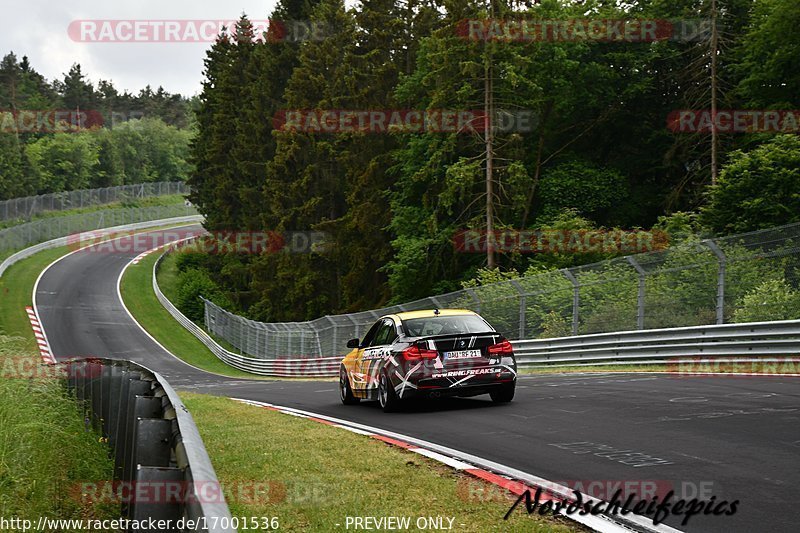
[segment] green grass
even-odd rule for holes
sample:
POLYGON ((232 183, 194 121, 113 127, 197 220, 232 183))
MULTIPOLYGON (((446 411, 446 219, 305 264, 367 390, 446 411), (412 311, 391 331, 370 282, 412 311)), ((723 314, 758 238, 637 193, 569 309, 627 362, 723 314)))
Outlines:
POLYGON ((220 398, 192 393, 180 393, 195 420, 224 490, 233 516, 273 516, 278 518, 281 531, 345 531, 345 516, 411 516, 413 522, 418 517, 441 516, 454 518, 453 530, 481 532, 496 531, 556 532, 581 531, 576 525, 563 519, 544 518, 517 510, 507 522, 502 518, 514 501, 493 487, 421 456, 345 430, 220 398), (264 487, 262 492, 255 492, 252 487, 264 487))
POLYGON ((62 380, 30 370, 42 368, 40 357, 32 355, 26 339, 0 336, 0 469, 0 518, 18 517, 35 521, 40 517, 55 519, 112 519, 118 516, 118 505, 87 502, 80 497, 79 484, 112 480, 113 468, 107 448, 94 431, 85 429, 83 419, 76 403, 68 396, 62 380))
MULTIPOLYGON (((259 378, 259 376, 241 371, 230 366, 218 359, 208 348, 186 329, 179 325, 158 300, 152 288, 152 271, 159 254, 152 254, 136 265, 130 265, 124 275, 121 285, 121 292, 125 303, 129 310, 141 325, 168 350, 175 355, 190 364, 207 371, 233 377, 259 378)), ((163 269, 158 278, 163 292, 174 295, 174 290, 177 274, 169 269, 163 269)))
POLYGON ((32 305, 32 292, 35 282, 39 275, 49 264, 70 251, 69 247, 65 246, 42 251, 11 266, 0 278, 0 322, 0 332, 5 334, 24 338, 33 343, 34 338, 25 307, 32 305))

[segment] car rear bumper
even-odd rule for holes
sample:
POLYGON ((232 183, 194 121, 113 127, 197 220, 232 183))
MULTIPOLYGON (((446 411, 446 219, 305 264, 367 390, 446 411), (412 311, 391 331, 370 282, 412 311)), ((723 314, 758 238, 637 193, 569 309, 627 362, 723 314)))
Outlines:
POLYGON ((444 370, 406 382, 404 387, 402 382, 398 383, 395 389, 401 399, 427 397, 466 396, 471 396, 487 393, 494 389, 514 383, 516 379, 516 372, 512 369, 507 367, 497 368, 476 369, 453 371, 444 370))

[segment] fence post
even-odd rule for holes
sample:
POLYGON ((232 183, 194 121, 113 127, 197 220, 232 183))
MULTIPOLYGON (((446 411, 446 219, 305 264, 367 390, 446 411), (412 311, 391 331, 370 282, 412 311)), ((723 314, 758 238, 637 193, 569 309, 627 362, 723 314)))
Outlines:
POLYGON ((640 330, 644 329, 645 305, 645 281, 646 272, 632 256, 626 256, 627 261, 635 268, 639 275, 638 279, 637 310, 637 329, 640 330))
MULTIPOLYGON (((338 327, 336 323, 331 316, 327 315, 324 318, 328 320, 332 325, 333 332, 332 333, 332 350, 336 350, 338 343, 338 327)), ((324 355, 321 357, 325 357, 324 355)), ((337 354, 332 354, 335 355, 337 354)))
POLYGON ((711 249, 716 256, 719 262, 717 285, 716 312, 716 324, 724 324, 724 311, 725 289, 726 257, 724 253, 711 238, 701 242, 711 249))
POLYGON ((520 299, 519 308, 519 320, 518 339, 525 339, 526 314, 526 295, 524 290, 517 280, 513 279, 509 282, 516 288, 519 294, 520 299))
POLYGON ((579 293, 580 285, 578 281, 571 271, 567 269, 562 270, 562 272, 567 279, 573 284, 573 300, 572 323, 572 335, 578 335, 579 317, 580 294, 579 293))

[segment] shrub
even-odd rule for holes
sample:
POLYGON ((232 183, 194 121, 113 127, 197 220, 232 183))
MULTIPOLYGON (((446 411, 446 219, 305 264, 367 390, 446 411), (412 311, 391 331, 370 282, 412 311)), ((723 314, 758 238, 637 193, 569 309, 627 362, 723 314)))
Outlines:
POLYGON ((206 271, 195 268, 190 268, 179 275, 176 300, 175 304, 181 312, 194 322, 202 322, 204 318, 204 303, 201 296, 228 310, 232 308, 231 304, 219 287, 210 277, 206 271))
POLYGON ((784 279, 773 279, 765 281, 743 296, 737 303, 733 316, 733 323, 764 321, 796 319, 800 317, 800 293, 792 289, 784 279))

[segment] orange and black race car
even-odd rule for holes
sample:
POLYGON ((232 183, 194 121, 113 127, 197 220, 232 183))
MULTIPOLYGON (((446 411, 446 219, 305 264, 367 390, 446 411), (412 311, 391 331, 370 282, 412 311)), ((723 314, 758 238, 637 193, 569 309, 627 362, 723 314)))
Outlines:
POLYGON ((362 340, 352 339, 346 345, 353 350, 344 357, 340 369, 340 394, 343 404, 354 404, 362 400, 378 400, 384 411, 396 410, 399 401, 414 397, 471 396, 488 393, 494 402, 503 403, 513 400, 516 382, 516 363, 511 344, 479 315, 469 310, 445 309, 407 312, 383 316, 373 325, 362 340))

